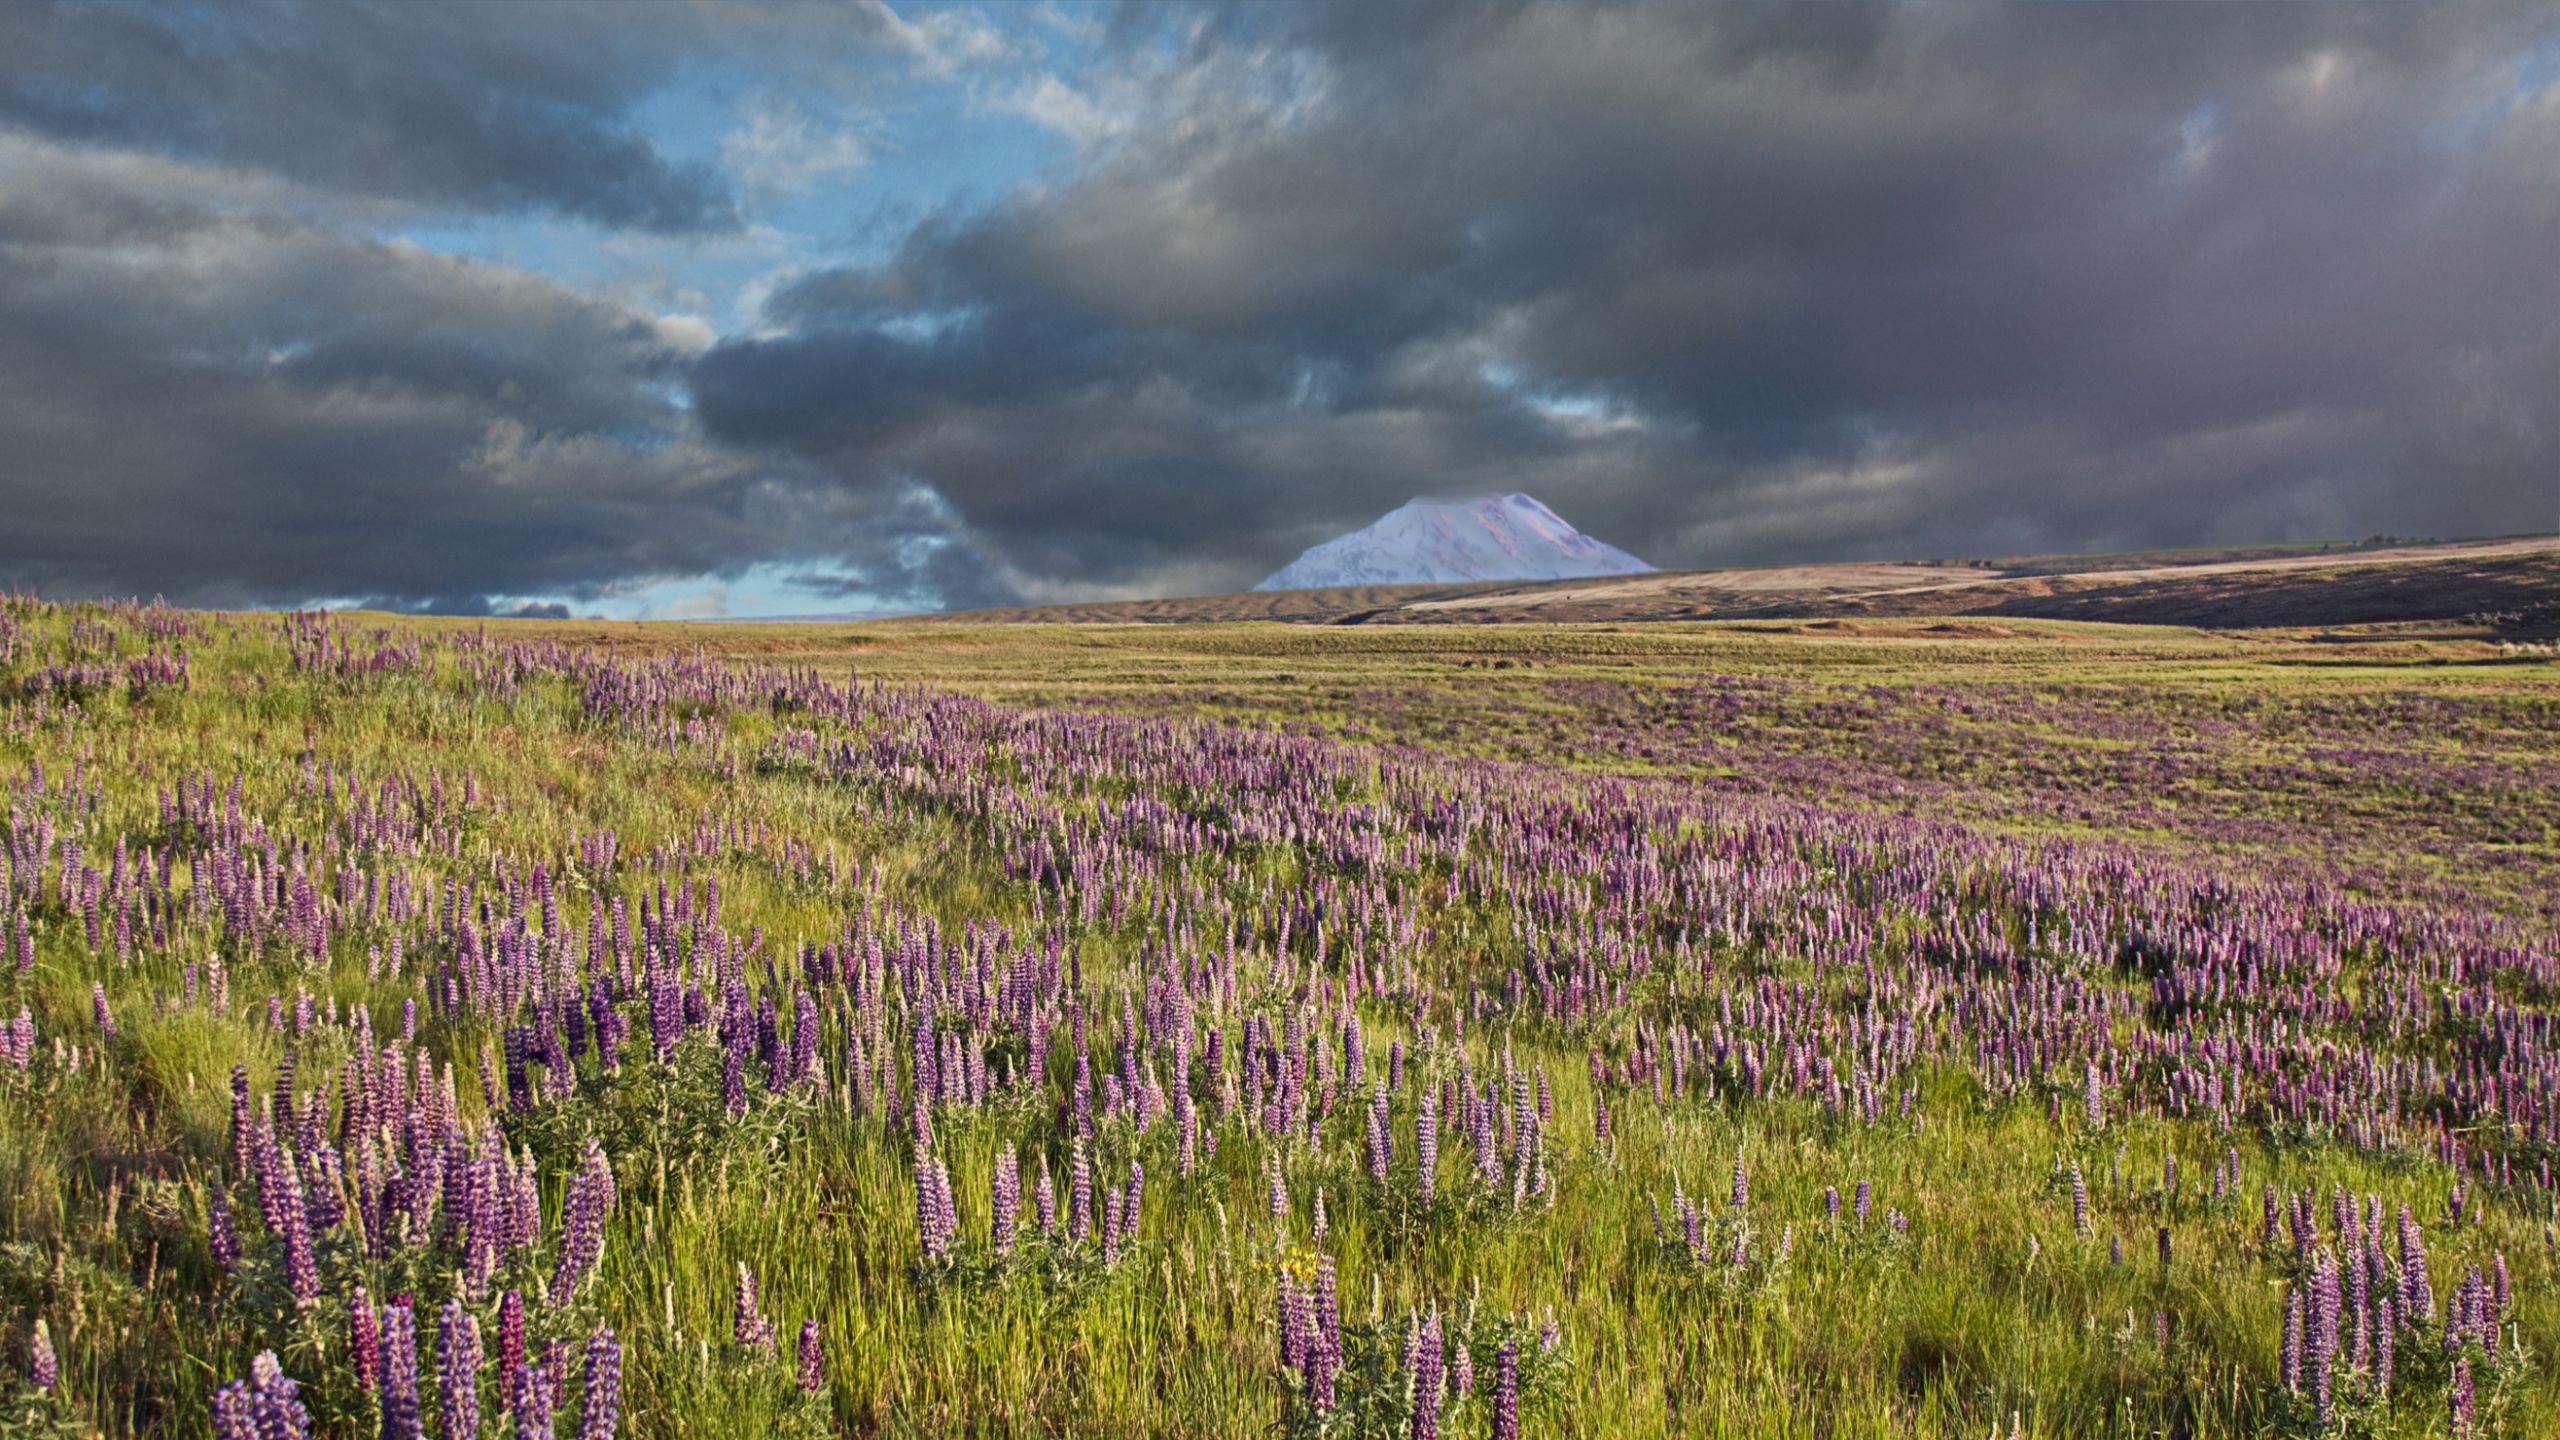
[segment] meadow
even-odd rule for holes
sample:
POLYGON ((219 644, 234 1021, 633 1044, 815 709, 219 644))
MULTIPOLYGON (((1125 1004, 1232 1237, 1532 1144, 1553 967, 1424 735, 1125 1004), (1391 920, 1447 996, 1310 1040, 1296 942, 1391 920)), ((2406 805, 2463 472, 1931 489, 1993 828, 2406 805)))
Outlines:
POLYGON ((199 613, 9 597, 0 612, 0 1433, 219 1436, 1271 1435, 1343 1437, 2541 1435, 2560 1429, 2560 1055, 2560 662, 2444 629, 2229 633, 2039 621, 1495 627, 634 626, 199 613))

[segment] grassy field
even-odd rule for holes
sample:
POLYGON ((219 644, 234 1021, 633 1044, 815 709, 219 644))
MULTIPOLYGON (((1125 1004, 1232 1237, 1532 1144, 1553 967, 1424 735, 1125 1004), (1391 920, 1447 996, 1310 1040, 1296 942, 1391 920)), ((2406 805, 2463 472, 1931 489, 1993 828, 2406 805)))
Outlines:
POLYGON ((0 1432, 146 1434, 454 1435, 1870 1435, 2547 1434, 2560 1427, 2553 1154, 2559 1147, 2560 662, 2451 634, 2196 631, 1980 620, 1600 628, 636 626, 211 616, 10 600, 0 622, 0 1364, 0 1432))
POLYGON ((1916 619, 1777 623, 1345 628, 1254 625, 587 627, 582 640, 664 648, 709 645, 739 657, 966 691, 1005 703, 1217 718, 1311 735, 1601 771, 1691 777, 1724 793, 1773 794, 1914 815, 1950 816, 2022 833, 2067 833, 2206 851, 2257 871, 2341 873, 2384 894, 2530 911, 2560 922, 2560 788, 2551 781, 2560 696, 2551 654, 2439 627, 2222 633, 2158 626, 1916 619))

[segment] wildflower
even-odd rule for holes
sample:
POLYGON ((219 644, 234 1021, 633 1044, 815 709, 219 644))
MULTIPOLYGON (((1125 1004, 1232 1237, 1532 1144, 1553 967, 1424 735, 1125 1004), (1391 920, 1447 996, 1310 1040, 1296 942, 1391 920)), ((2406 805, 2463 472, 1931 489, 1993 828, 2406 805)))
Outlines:
POLYGON ((382 1355, 379 1321, 366 1289, 360 1285, 353 1288, 348 1299, 348 1323, 350 1360, 359 1388, 371 1393, 380 1387, 382 1355))
POLYGON ((1433 1090, 1427 1084, 1422 1088, 1416 1120, 1417 1168, 1420 1205, 1428 1209, 1434 1197, 1438 1148, 1437 1104, 1433 1090))
POLYGON ((774 1344, 773 1328, 759 1310, 757 1281, 753 1272, 743 1261, 736 1265, 733 1317, 733 1339, 742 1348, 770 1350, 774 1344))
POLYGON ((233 1379, 218 1387, 212 1400, 212 1420, 216 1440, 259 1440, 252 1393, 248 1382, 233 1379))
POLYGON ((502 1397, 512 1396, 515 1378, 524 1365, 525 1351, 525 1320, 523 1298, 520 1291, 510 1288, 501 1297, 497 1320, 498 1329, 496 1377, 497 1392, 502 1397))
POLYGON ((604 1224, 617 1199, 610 1164, 597 1140, 591 1135, 585 1142, 580 1167, 571 1180, 561 1217, 559 1250, 551 1279, 552 1303, 564 1303, 595 1268, 602 1254, 604 1224))
POLYGON ((1009 1141, 1000 1152, 991 1177, 992 1206, 991 1241, 997 1251, 1010 1251, 1015 1241, 1020 1198, 1020 1175, 1013 1146, 1009 1141))
POLYGON ((509 1390, 514 1440, 552 1440, 553 1412, 551 1380, 542 1366, 528 1365, 516 1370, 509 1390))
POLYGON ((1497 1352, 1490 1433, 1493 1440, 1517 1440, 1519 1432, 1518 1403, 1518 1349, 1516 1341, 1506 1340, 1497 1352))
POLYGON ((797 1351, 799 1385, 803 1391, 813 1393, 824 1389, 822 1332, 818 1320, 811 1318, 803 1321, 799 1333, 797 1351))
POLYGON ((479 1420, 476 1381, 481 1355, 481 1344, 475 1319, 464 1309, 459 1299, 449 1300, 439 1316, 436 1356, 439 1399, 440 1432, 444 1440, 473 1440, 479 1420))
MULTIPOLYGON (((1442 1336, 1439 1316, 1436 1310, 1420 1324, 1413 1365, 1411 1415, 1409 1431, 1410 1440, 1436 1440, 1442 1381, 1442 1336)), ((1398 1053, 1391 1050, 1391 1068, 1398 1053)))
POLYGON ((417 1384, 417 1356, 413 1309, 405 1298, 396 1298, 381 1311, 382 1376, 381 1395, 381 1440, 420 1440, 421 1434, 417 1384))
POLYGON ((584 1391, 581 1400, 576 1440, 615 1440, 621 1402, 621 1349, 611 1327, 600 1327, 589 1337, 584 1354, 584 1391))

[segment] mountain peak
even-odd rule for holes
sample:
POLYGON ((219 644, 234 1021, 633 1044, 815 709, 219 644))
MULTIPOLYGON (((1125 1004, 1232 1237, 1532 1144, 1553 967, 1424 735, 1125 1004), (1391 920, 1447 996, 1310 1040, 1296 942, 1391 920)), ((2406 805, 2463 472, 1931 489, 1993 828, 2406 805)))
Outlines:
POLYGON ((1415 497, 1369 526, 1315 546, 1253 588, 1277 590, 1359 585, 1555 579, 1648 572, 1654 568, 1631 555, 1583 534, 1531 495, 1515 492, 1504 495, 1458 498, 1415 497))

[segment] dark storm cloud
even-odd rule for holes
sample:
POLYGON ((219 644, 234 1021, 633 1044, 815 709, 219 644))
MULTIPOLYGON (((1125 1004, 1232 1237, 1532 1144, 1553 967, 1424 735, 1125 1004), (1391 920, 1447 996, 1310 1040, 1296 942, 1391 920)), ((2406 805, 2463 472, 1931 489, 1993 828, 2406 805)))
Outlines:
POLYGON ((1074 139, 1075 162, 986 206, 931 214, 879 260, 778 283, 757 330, 724 340, 606 293, 382 239, 389 226, 563 216, 594 243, 734 231, 745 199, 641 125, 653 99, 706 68, 751 91, 858 93, 881 64, 945 77, 990 54, 1034 55, 965 16, 898 16, 877 5, 243 3, 0 5, 0 581, 221 603, 361 596, 404 608, 501 612, 525 596, 598 603, 655 579, 784 571, 866 603, 1229 589, 1417 494, 1531 491, 1595 534, 1664 565, 2542 528, 2560 518, 2560 21, 2534 5, 1886 7, 1355 3, 1123 9, 1068 74, 970 73, 973 115, 1032 115, 1074 139))
POLYGON ((0 196, 0 426, 11 460, 0 473, 0 575, 56 593, 155 591, 203 604, 368 596, 395 607, 484 612, 491 594, 601 596, 637 578, 733 573, 768 558, 864 566, 892 594, 919 568, 898 547, 940 525, 894 495, 846 488, 799 458, 750 454, 704 441, 669 396, 708 334, 506 267, 474 263, 227 204, 238 193, 147 159, 114 161, 19 148, 0 196))
POLYGON ((631 110, 690 58, 781 58, 832 48, 849 59, 884 40, 890 21, 877 6, 523 3, 519 0, 237 0, 216 6, 136 0, 28 0, 0 7, 0 121, 59 140, 144 148, 261 171, 337 191, 447 210, 553 213, 656 233, 726 229, 739 223, 733 195, 709 167, 672 161, 634 126, 631 110))
POLYGON ((2549 527, 2559 506, 2548 446, 2560 406, 2560 96, 2550 70, 2560 26, 2534 7, 1613 7, 1347 5, 1132 12, 1096 95, 1133 113, 1073 180, 919 228, 887 264, 810 278, 774 301, 776 333, 721 345, 694 377, 710 432, 737 443, 783 444, 841 473, 920 477, 1036 583, 1160 588, 1249 582, 1305 544, 1426 491, 1530 489, 1594 532, 1664 563, 2549 527))

